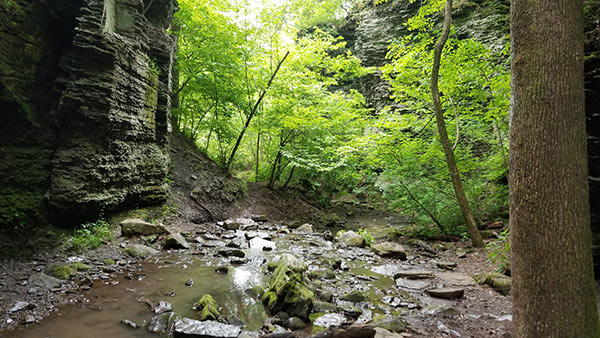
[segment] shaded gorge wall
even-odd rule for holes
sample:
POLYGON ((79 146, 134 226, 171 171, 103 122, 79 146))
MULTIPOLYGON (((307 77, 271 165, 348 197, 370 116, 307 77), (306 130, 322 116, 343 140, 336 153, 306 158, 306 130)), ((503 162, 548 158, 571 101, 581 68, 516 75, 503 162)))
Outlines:
POLYGON ((45 1, 7 0, 0 3, 0 228, 8 229, 45 220, 50 215, 56 224, 71 223, 97 217, 103 212, 123 207, 156 203, 165 200, 168 189, 165 179, 169 161, 168 149, 170 97, 176 40, 166 32, 177 7, 176 0, 156 0, 145 3, 141 0, 96 0, 51 0, 45 1))

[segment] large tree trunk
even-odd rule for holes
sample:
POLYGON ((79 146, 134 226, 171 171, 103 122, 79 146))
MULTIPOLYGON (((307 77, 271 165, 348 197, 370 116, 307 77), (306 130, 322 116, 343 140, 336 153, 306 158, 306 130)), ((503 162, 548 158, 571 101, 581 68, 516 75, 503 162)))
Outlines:
POLYGON ((434 49, 434 58, 431 79, 431 87, 437 125, 440 141, 443 147, 449 171, 458 203, 467 226, 467 231, 472 242, 475 247, 483 247, 484 245, 475 220, 468 203, 456 163, 453 150, 448 135, 444 119, 443 111, 441 105, 438 84, 439 73, 442 51, 449 35, 451 24, 451 20, 452 0, 447 0, 445 8, 445 16, 442 34, 434 49))
POLYGON ((513 320, 516 337, 600 337, 600 330, 592 268, 590 219, 588 194, 583 69, 583 0, 513 0, 511 5, 513 103, 510 136, 510 203, 513 291, 513 320))

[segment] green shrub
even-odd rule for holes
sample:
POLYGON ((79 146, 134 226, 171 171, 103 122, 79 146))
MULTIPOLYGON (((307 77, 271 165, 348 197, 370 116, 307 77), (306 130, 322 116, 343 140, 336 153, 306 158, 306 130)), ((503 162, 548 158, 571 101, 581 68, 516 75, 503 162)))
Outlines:
POLYGON ((375 241, 373 235, 365 229, 360 229, 356 232, 360 235, 365 239, 366 246, 371 246, 374 242, 375 241))
POLYGON ((488 260, 493 264, 497 265, 498 271, 509 275, 511 269, 510 262, 510 234, 508 228, 499 235, 497 239, 489 243, 486 247, 488 254, 488 260))
POLYGON ((74 232, 73 237, 68 240, 68 249, 75 252, 80 252, 85 250, 94 249, 105 243, 109 242, 112 238, 109 224, 103 220, 99 220, 95 222, 83 224, 80 229, 76 229, 74 232))

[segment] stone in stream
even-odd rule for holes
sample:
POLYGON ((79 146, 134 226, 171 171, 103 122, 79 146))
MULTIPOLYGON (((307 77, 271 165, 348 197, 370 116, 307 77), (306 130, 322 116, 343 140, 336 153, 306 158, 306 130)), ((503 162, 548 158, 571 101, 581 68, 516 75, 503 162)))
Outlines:
POLYGON ((175 337, 206 338, 237 338, 242 331, 239 327, 214 321, 200 321, 188 318, 183 318, 176 321, 174 330, 175 334, 175 337))
POLYGON ((151 255, 157 254, 160 252, 159 251, 155 249, 145 245, 139 244, 130 244, 125 247, 125 252, 130 256, 136 258, 145 258, 151 255))
POLYGON ((166 238, 164 246, 165 249, 188 249, 191 247, 190 246, 181 234, 182 233, 172 233, 166 238))
POLYGON ((312 234, 313 230, 312 225, 308 223, 306 223, 302 225, 294 230, 294 233, 303 234, 312 234))
POLYGON ((276 267, 271 277, 267 288, 262 299, 266 307, 270 313, 276 313, 280 311, 284 311, 291 316, 295 316, 307 322, 313 306, 314 294, 308 287, 303 274, 306 270, 306 265, 293 255, 288 254, 284 254, 276 257, 276 267))
POLYGON ((136 329, 140 327, 134 322, 127 319, 122 319, 121 322, 123 324, 134 329, 136 329))
POLYGON ((172 311, 172 304, 164 301, 159 301, 159 303, 153 309, 156 314, 161 314, 163 313, 172 311))
POLYGON ((430 296, 438 298, 451 299, 455 299, 462 298, 464 295, 464 289, 462 288, 438 288, 436 289, 431 289, 426 291, 430 296))
POLYGON ((220 315, 218 308, 218 306, 212 296, 208 294, 204 294, 200 300, 195 303, 194 308, 200 312, 199 317, 200 321, 212 320, 216 320, 220 315))
POLYGON ((428 271, 420 270, 407 270, 398 272, 394 275, 394 279, 402 278, 411 279, 430 279, 435 277, 435 276, 432 272, 428 271))
POLYGON ((386 258, 394 258, 402 260, 406 260, 407 255, 406 254, 406 249, 401 245, 396 243, 390 242, 384 242, 375 244, 371 247, 374 252, 380 256, 386 258))
POLYGON ((345 232, 340 232, 337 236, 337 240, 341 243, 345 244, 346 246, 353 247, 364 247, 366 244, 364 237, 360 235, 353 231, 343 231, 345 232))
POLYGON ((241 250, 237 249, 223 249, 218 251, 218 254, 225 257, 236 257, 243 258, 245 257, 245 253, 241 250))
POLYGON ((224 274, 228 273, 228 267, 221 266, 223 267, 217 267, 215 270, 215 272, 220 274, 224 274))
POLYGON ((153 224, 139 219, 125 219, 120 224, 123 236, 146 235, 151 235, 167 233, 166 228, 162 225, 153 224))
POLYGON ((254 237, 256 238, 252 238, 249 242, 249 247, 252 249, 257 249, 264 250, 265 246, 271 248, 271 250, 275 249, 276 245, 275 242, 267 240, 264 239, 259 237, 254 237))
POLYGON ((348 319, 343 314, 337 313, 329 313, 322 316, 321 316, 314 321, 313 325, 316 326, 327 328, 332 327, 338 327, 347 322, 348 322, 348 319))
POLYGON ((241 248, 245 243, 243 239, 238 237, 236 237, 226 244, 226 247, 235 248, 241 248))
POLYGON ((162 335, 168 335, 173 333, 174 327, 176 321, 182 319, 179 315, 173 312, 167 312, 158 315, 150 319, 146 326, 147 330, 153 333, 156 333, 162 335))
POLYGON ((217 224, 228 230, 238 230, 240 227, 240 223, 235 220, 232 220, 230 219, 223 222, 220 224, 217 224))
POLYGON ((333 241, 334 239, 334 237, 331 231, 329 230, 327 230, 323 232, 323 236, 326 241, 333 241))

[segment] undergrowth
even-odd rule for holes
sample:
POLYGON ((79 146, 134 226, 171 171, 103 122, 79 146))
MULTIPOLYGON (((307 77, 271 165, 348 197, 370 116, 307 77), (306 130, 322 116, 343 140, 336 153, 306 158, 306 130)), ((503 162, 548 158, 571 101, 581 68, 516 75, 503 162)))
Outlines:
POLYGON ((98 248, 101 245, 109 242, 112 238, 109 224, 103 220, 97 220, 99 221, 84 224, 78 229, 74 230, 73 237, 67 241, 67 249, 76 252, 80 252, 86 250, 98 248))

